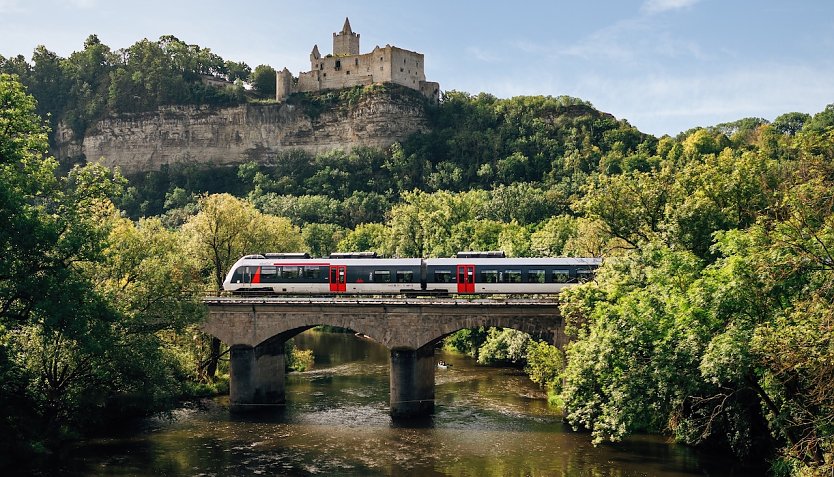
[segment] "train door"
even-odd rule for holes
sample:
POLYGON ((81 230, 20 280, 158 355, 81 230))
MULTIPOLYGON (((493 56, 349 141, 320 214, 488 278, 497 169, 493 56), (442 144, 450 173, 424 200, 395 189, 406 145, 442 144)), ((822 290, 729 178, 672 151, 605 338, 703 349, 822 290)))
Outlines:
POLYGON ((330 265, 330 292, 346 292, 346 265, 330 265))
POLYGON ((475 280, 474 265, 457 265, 457 271, 458 293, 475 293, 475 280))

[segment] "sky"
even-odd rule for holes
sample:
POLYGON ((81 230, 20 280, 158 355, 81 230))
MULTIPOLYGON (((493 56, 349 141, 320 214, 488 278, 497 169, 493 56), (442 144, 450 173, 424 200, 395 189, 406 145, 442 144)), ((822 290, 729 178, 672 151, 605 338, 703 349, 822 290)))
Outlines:
POLYGON ((185 42, 207 48, 227 60, 244 61, 251 67, 263 64, 297 73, 310 69, 309 54, 316 43, 323 55, 332 51, 332 33, 340 30, 347 16, 354 32, 359 32, 361 53, 389 44, 425 54, 426 80, 439 82, 443 91, 487 92, 501 98, 523 95, 568 95, 580 98, 645 132, 660 136, 749 117, 771 120, 784 113, 797 111, 814 114, 834 102, 834 0, 606 0, 562 1, 424 0, 417 2, 365 0, 246 1, 188 0, 0 0, 0 55, 7 57, 23 54, 28 60, 38 44, 64 57, 83 48, 84 39, 92 33, 114 50, 127 47, 144 38, 155 40, 170 33, 185 42))

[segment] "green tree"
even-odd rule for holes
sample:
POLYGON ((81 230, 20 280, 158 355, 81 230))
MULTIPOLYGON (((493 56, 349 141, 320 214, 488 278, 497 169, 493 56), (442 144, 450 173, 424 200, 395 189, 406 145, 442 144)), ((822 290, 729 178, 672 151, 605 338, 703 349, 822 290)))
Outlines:
POLYGON ((478 364, 525 364, 527 347, 530 341, 530 335, 516 330, 509 329, 489 328, 485 343, 480 346, 477 358, 478 364))
MULTIPOLYGON (((0 265, 0 371, 4 381, 0 401, 5 417, 0 423, 0 433, 16 436, 14 440, 0 439, 3 464, 10 455, 26 459, 30 453, 112 419, 161 409, 161 403, 177 396, 177 379, 153 330, 177 326, 188 301, 171 295, 180 282, 162 269, 170 246, 180 241, 174 240, 149 251, 135 240, 122 241, 120 232, 125 225, 110 200, 122 187, 122 180, 103 167, 95 165, 74 169, 65 178, 56 174, 57 162, 47 156, 46 130, 35 114, 35 102, 12 77, 0 73, 0 243, 5 253, 0 265), (151 264, 136 260, 142 254, 151 264), (12 398, 6 392, 18 393, 12 398)), ((192 306, 189 320, 199 315, 192 306)))
POLYGON ((338 244, 337 250, 344 252, 354 252, 373 251, 382 254, 386 243, 386 229, 383 224, 375 223, 357 225, 354 230, 348 232, 341 240, 338 244))
POLYGON ((499 237, 505 225, 501 222, 485 219, 463 220, 452 226, 449 240, 451 245, 451 249, 455 251, 478 251, 499 250, 499 237))
POLYGON ((568 216, 557 216, 549 219, 544 222, 540 228, 531 234, 531 252, 534 256, 555 257, 563 255, 566 243, 571 239, 578 235, 578 224, 576 220, 568 216))
POLYGON ((306 247, 314 257, 327 257, 333 252, 337 251, 337 244, 339 244, 344 234, 344 229, 338 225, 330 224, 310 223, 303 227, 301 233, 305 243, 306 247))
MULTIPOLYGON (((203 195, 199 201, 200 212, 189 220, 183 227, 183 231, 190 240, 201 267, 208 276, 208 281, 217 293, 221 290, 225 275, 236 260, 246 254, 264 252, 296 252, 304 248, 300 231, 285 218, 266 215, 259 212, 250 204, 227 194, 203 195)), ((210 355, 207 361, 206 373, 211 379, 215 376, 221 349, 221 342, 212 337, 210 355)))
POLYGON ((530 232, 526 227, 522 226, 515 222, 513 222, 504 226, 498 237, 498 248, 506 252, 509 257, 527 257, 531 255, 530 242, 530 232))
POLYGON ((599 221, 611 237, 619 238, 631 247, 637 247, 642 243, 651 241, 659 237, 663 227, 667 205, 674 181, 674 170, 668 165, 660 171, 646 173, 636 172, 613 176, 603 175, 586 187, 584 197, 578 201, 577 205, 588 217, 599 221))
POLYGON ((793 136, 802 129, 805 123, 811 119, 810 115, 806 113, 795 112, 785 113, 775 118, 772 125, 775 130, 782 134, 793 136))
POLYGON ((559 379, 565 365, 564 354, 556 347, 545 342, 541 341, 531 340, 528 344, 525 352, 526 358, 525 372, 529 375, 531 380, 550 391, 556 391, 559 386, 559 379))
POLYGON ((242 80, 248 80, 252 72, 251 68, 244 62, 225 61, 224 66, 228 80, 233 82, 239 79, 242 80))
POLYGON ((392 255, 417 257, 440 256, 449 256, 456 252, 450 239, 452 226, 457 223, 473 219, 484 200, 484 194, 478 191, 456 194, 442 191, 431 194, 414 191, 403 195, 403 202, 391 210, 388 251, 392 255))
POLYGON ((276 82, 276 73, 275 69, 267 65, 259 65, 252 71, 251 78, 251 82, 256 90, 262 97, 271 98, 275 97, 277 83, 276 82))

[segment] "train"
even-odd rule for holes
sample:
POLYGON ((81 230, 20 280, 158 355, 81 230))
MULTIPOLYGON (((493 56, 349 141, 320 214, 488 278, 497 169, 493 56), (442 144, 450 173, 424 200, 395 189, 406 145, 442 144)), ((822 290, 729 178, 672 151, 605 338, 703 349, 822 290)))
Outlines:
POLYGON ((335 253, 326 258, 312 258, 306 253, 270 253, 246 255, 238 260, 231 268, 223 284, 224 290, 233 294, 316 295, 354 294, 359 295, 403 295, 408 296, 431 295, 437 296, 491 294, 554 294, 570 286, 590 280, 603 260, 598 258, 508 258, 500 251, 483 252, 461 252, 452 258, 380 258, 371 252, 349 253, 335 253))

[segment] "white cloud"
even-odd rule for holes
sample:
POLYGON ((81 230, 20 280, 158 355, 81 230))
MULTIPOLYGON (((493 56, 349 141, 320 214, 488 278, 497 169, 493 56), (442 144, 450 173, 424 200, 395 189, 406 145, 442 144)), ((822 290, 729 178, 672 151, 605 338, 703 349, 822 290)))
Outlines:
POLYGON ((642 6, 642 10, 647 13, 652 14, 681 9, 690 7, 700 0, 646 0, 642 6))

